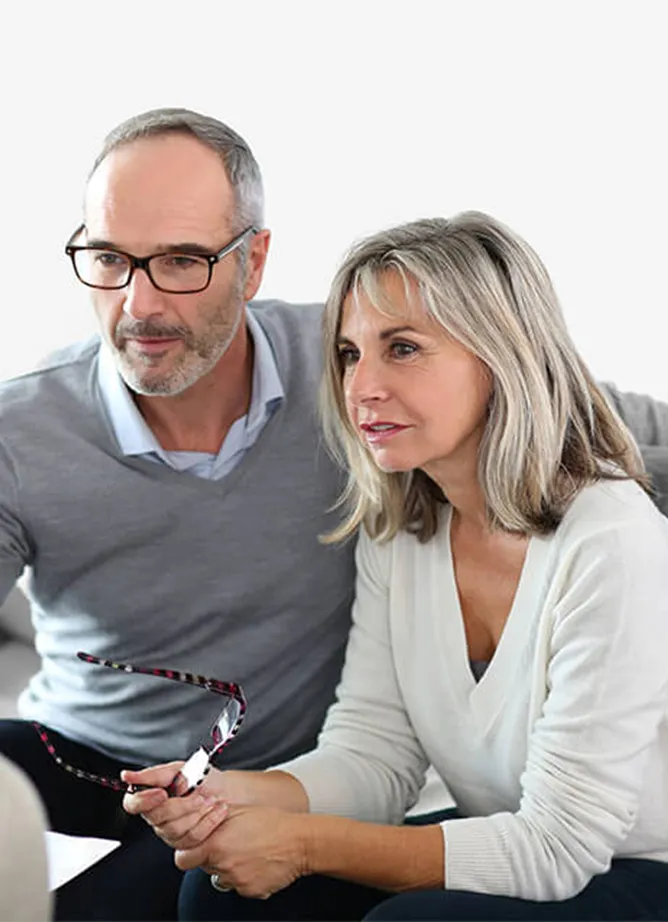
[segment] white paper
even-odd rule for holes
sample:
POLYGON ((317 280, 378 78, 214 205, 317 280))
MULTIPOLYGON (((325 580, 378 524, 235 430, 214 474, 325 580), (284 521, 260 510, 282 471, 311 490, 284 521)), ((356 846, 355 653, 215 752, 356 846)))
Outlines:
POLYGON ((47 830, 45 834, 46 840, 49 885, 49 889, 53 891, 82 872, 119 846, 120 842, 115 840, 87 837, 71 836, 47 830))

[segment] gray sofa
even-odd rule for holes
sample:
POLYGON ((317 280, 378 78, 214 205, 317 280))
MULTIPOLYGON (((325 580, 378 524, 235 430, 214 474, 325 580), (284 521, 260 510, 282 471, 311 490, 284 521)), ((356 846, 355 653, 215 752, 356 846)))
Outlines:
POLYGON ((30 677, 39 670, 39 658, 34 647, 34 632, 31 624, 29 604, 21 588, 17 585, 11 592, 0 609, 0 718, 16 716, 16 700, 19 693, 26 685, 30 677))

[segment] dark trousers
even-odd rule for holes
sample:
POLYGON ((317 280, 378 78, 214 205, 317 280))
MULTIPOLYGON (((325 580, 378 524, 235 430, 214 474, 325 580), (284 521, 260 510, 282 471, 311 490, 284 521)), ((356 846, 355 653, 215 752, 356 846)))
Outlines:
MULTIPOLYGON (((128 816, 121 808, 122 795, 93 783, 75 778, 55 763, 30 723, 17 720, 0 720, 0 752, 17 764, 31 777, 44 803, 51 829, 68 834, 120 839, 121 846, 92 867, 57 890, 55 904, 56 920, 107 920, 111 922, 129 922, 176 919, 178 892, 183 876, 174 865, 173 850, 164 845, 141 818, 128 816)), ((48 731, 58 753, 72 765, 94 773, 117 776, 122 768, 140 767, 122 764, 92 749, 69 740, 54 731, 48 731)))
MULTIPOLYGON (((378 922, 398 922, 402 920, 533 920, 582 920, 668 920, 668 865, 661 862, 633 859, 614 860, 609 872, 595 877, 579 895, 563 901, 540 902, 461 891, 435 890, 413 892, 396 895, 372 888, 320 876, 305 877, 266 900, 245 899, 234 892, 220 893, 211 887, 209 876, 200 870, 186 872, 179 901, 179 920, 199 920, 229 920, 261 922, 317 922, 367 920, 378 922)), ((408 821, 420 825, 456 816, 455 810, 408 821)))

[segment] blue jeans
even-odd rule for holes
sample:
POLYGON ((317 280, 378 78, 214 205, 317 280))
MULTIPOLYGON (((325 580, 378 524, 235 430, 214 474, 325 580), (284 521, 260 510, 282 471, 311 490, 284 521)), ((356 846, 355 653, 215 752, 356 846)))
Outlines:
MULTIPOLYGON (((387 922, 404 920, 561 920, 668 920, 668 863, 636 859, 616 859, 606 874, 595 876, 579 895, 563 901, 539 902, 464 891, 439 890, 417 891, 396 895, 377 889, 321 876, 304 877, 267 900, 246 899, 233 892, 221 893, 213 889, 208 875, 199 870, 186 872, 179 898, 179 919, 188 922, 196 920, 253 920, 257 922, 278 922, 368 920, 387 922)), ((454 810, 408 821, 418 825, 439 822, 457 814, 454 810)))

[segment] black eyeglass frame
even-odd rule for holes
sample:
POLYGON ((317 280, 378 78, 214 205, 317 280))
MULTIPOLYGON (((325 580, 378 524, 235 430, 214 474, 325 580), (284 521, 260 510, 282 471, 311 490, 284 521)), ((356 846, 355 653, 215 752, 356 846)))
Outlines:
POLYGON ((138 257, 115 247, 106 247, 82 245, 77 245, 73 242, 82 232, 85 228, 85 224, 81 224, 70 237, 65 247, 65 254, 70 257, 75 274, 78 280, 88 287, 100 290, 121 290, 129 285, 136 269, 143 269, 154 287, 161 292, 172 294, 190 294, 202 292, 208 288, 211 282, 214 266, 227 255, 239 247, 246 237, 250 234, 256 235, 260 230, 252 224, 236 236, 217 253, 178 251, 167 251, 155 253, 145 257, 138 257), (181 255, 200 258, 208 262, 208 277, 205 285, 194 289, 167 289, 157 284, 151 272, 150 263, 152 259, 172 255, 181 255), (82 278, 77 268, 76 259, 77 251, 91 251, 110 252, 126 258, 129 263, 129 269, 126 281, 122 285, 108 286, 95 285, 82 278))

